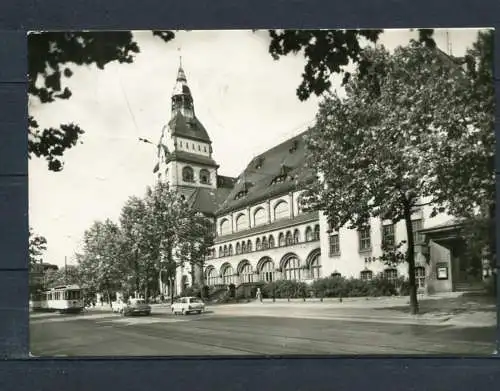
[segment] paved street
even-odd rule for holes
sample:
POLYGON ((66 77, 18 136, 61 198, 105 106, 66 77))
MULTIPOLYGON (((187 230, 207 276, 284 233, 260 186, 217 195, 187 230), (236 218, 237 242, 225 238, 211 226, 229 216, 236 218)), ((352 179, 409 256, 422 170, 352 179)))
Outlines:
POLYGON ((213 306, 203 315, 174 316, 169 313, 167 308, 155 308, 152 317, 124 318, 106 311, 95 310, 79 315, 67 315, 38 313, 32 314, 30 325, 32 354, 36 356, 58 356, 155 355, 273 355, 296 354, 435 354, 490 355, 494 351, 495 328, 492 324, 481 327, 460 327, 422 322, 417 324, 400 319, 384 320, 384 313, 373 319, 361 317, 361 310, 353 314, 353 309, 337 310, 328 307, 318 310, 319 306, 280 306, 273 308, 266 306, 241 306, 213 306), (354 320, 347 319, 350 313, 354 320))

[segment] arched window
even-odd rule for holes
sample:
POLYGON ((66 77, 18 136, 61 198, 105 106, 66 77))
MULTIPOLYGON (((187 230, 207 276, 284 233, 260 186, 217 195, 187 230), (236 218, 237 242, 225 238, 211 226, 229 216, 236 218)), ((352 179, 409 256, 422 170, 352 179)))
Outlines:
POLYGON ((306 242, 309 242, 313 240, 313 233, 311 227, 308 226, 306 229, 306 235, 305 233, 306 238, 306 242))
POLYGON ((260 208, 256 210, 254 214, 254 225, 257 226, 267 223, 267 216, 266 212, 264 208, 260 208))
POLYGON ((239 241, 236 245, 236 254, 240 254, 241 252, 241 247, 239 241))
POLYGON ((288 217, 289 219, 290 215, 288 204, 286 201, 281 201, 275 206, 274 211, 274 216, 275 220, 283 219, 288 217))
POLYGON ((247 263, 241 268, 240 277, 240 281, 243 283, 251 283, 253 280, 253 273, 251 265, 248 263, 247 263))
POLYGON ((293 237, 293 243, 295 244, 299 243, 300 239, 300 233, 298 229, 295 229, 293 237))
POLYGON ((298 258, 294 256, 292 256, 285 261, 283 269, 284 274, 284 279, 287 280, 300 280, 300 262, 298 258))
POLYGON ((361 280, 368 281, 368 280, 372 280, 373 276, 373 272, 370 270, 364 270, 360 272, 360 276, 361 280))
POLYGON ((247 251, 250 252, 252 251, 252 244, 251 240, 248 240, 247 243, 247 251))
POLYGON ((268 242, 266 237, 263 237, 262 240, 262 249, 264 250, 268 249, 268 242))
POLYGON ((225 219, 221 221, 220 225, 221 235, 231 234, 231 225, 229 220, 227 219, 225 219))
POLYGON ((209 184, 210 182, 210 173, 208 170, 204 169, 201 169, 199 175, 200 179, 200 183, 205 184, 209 184))
POLYGON ((228 254, 228 249, 226 245, 224 247, 224 256, 227 256, 228 254))
POLYGON ((207 274, 207 285, 209 286, 213 286, 217 285, 218 279, 216 270, 212 268, 212 269, 209 270, 207 274))
POLYGON ((236 231, 242 231, 240 230, 248 229, 248 220, 246 215, 244 214, 240 214, 236 219, 236 231))
POLYGON ((274 267, 274 263, 269 259, 262 264, 260 272, 261 280, 268 282, 274 281, 274 272, 275 274, 274 267))
POLYGON ((415 276, 417 288, 424 288, 425 286, 425 275, 426 275, 425 271, 425 267, 421 266, 416 266, 415 269, 415 276))
POLYGON ((289 231, 287 231, 286 236, 286 245, 288 246, 293 245, 293 240, 292 233, 289 231))
POLYGON ((189 166, 187 166, 182 169, 182 173, 183 181, 186 182, 194 182, 194 173, 193 169, 189 166))
POLYGON ((319 279, 321 275, 321 265, 320 256, 318 253, 311 261, 310 266, 311 278, 315 279, 319 279))
POLYGON ((229 256, 233 255, 233 247, 231 243, 228 248, 228 254, 229 256))
POLYGON ((256 241, 256 251, 262 250, 261 249, 261 243, 260 238, 257 238, 256 241))
POLYGON ((275 241, 273 236, 271 235, 270 234, 268 242, 269 244, 269 248, 274 248, 275 246, 275 241))
POLYGON ((227 265, 223 271, 223 277, 222 275, 223 283, 224 285, 228 285, 234 283, 235 279, 235 275, 234 270, 232 267, 233 266, 227 265))
POLYGON ((219 249, 219 257, 222 257, 224 255, 222 246, 220 246, 219 249))
POLYGON ((244 240, 241 245, 241 251, 242 253, 246 253, 247 249, 246 243, 244 240))
POLYGON ((316 226, 315 224, 314 231, 314 237, 313 235, 314 240, 320 240, 320 227, 318 223, 316 226))
POLYGON ((285 246, 285 237, 283 233, 281 233, 279 234, 278 245, 280 247, 285 246))

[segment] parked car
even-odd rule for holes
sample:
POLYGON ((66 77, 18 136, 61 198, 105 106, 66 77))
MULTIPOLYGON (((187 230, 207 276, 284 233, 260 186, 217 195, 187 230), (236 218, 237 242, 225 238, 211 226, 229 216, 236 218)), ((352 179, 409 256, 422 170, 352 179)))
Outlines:
POLYGON ((205 309, 205 305, 203 301, 199 298, 195 297, 182 297, 175 301, 171 306, 172 313, 176 314, 180 313, 184 315, 191 313, 196 313, 201 314, 205 309))
POLYGON ((121 308, 120 312, 123 316, 138 315, 144 315, 149 316, 151 313, 151 306, 146 303, 144 299, 131 299, 121 308))

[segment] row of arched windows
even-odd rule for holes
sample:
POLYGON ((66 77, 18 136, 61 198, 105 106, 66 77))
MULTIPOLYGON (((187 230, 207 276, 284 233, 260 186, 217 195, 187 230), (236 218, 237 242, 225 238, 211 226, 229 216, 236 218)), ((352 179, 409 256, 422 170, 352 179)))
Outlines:
MULTIPOLYGON (((289 203, 281 199, 274 207, 273 211, 274 221, 291 217, 289 203)), ((252 214, 254 226, 260 226, 269 223, 268 219, 269 217, 268 213, 264 207, 259 207, 252 214)), ((250 228, 249 217, 244 213, 240 213, 235 220, 235 231, 237 232, 250 228)), ((231 233, 231 224, 229 219, 225 218, 220 223, 220 234, 223 235, 231 233)))
MULTIPOLYGON (((233 244, 219 246, 219 257, 230 256, 234 254, 242 254, 254 251, 253 250, 252 240, 249 239, 246 241, 237 242, 233 251, 233 244)), ((279 233, 278 238, 277 246, 280 247, 290 246, 302 242, 301 235, 299 229, 295 229, 292 234, 292 231, 283 232, 279 233)), ((276 243, 273 235, 258 237, 255 241, 255 251, 265 250, 276 247, 276 243)), ((318 223, 314 227, 308 226, 305 231, 305 241, 308 242, 320 240, 320 227, 318 223)))
MULTIPOLYGON (((182 178, 184 182, 195 182, 194 173, 194 172, 193 168, 189 166, 185 166, 182 170, 182 178)), ((203 184, 210 184, 210 173, 209 171, 205 169, 201 169, 199 173, 199 182, 203 184)))
POLYGON ((320 278, 321 274, 321 265, 319 252, 312 257, 307 267, 303 267, 298 257, 292 254, 284 261, 282 269, 277 269, 272 259, 268 257, 263 260, 257 267, 255 272, 248 261, 243 261, 238 268, 239 272, 232 266, 228 264, 222 266, 219 274, 214 267, 207 270, 206 277, 207 285, 212 286, 220 283, 226 285, 240 283, 248 283, 258 281, 271 282, 276 280, 277 273, 281 272, 281 277, 286 280, 298 280, 310 278, 315 279, 320 278))

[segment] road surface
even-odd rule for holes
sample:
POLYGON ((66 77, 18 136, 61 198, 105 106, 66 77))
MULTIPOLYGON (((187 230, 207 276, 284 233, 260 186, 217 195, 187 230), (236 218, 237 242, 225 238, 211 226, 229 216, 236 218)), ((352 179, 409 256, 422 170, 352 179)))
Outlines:
POLYGON ((490 355, 494 352, 495 327, 462 327, 406 324, 311 318, 287 317, 286 313, 279 316, 233 315, 215 307, 200 315, 175 316, 165 312, 153 314, 149 317, 123 317, 108 312, 98 311, 75 315, 35 313, 30 318, 30 351, 35 356, 98 356, 233 355, 328 355, 377 354, 390 355, 399 354, 490 355))

